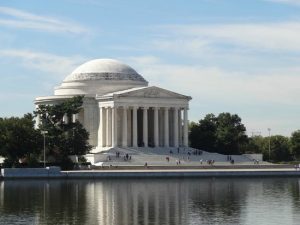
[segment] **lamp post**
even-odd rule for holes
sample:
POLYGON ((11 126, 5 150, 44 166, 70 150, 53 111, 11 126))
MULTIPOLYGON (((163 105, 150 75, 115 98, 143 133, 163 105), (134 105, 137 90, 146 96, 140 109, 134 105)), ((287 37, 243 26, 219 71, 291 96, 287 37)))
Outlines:
POLYGON ((271 150, 270 146, 271 142, 270 143, 271 139, 270 133, 271 129, 269 128, 268 127, 269 137, 269 162, 270 160, 270 151, 271 153, 270 148, 271 150))
POLYGON ((41 132, 44 137, 44 169, 46 166, 46 133, 47 135, 48 131, 41 131, 41 132))

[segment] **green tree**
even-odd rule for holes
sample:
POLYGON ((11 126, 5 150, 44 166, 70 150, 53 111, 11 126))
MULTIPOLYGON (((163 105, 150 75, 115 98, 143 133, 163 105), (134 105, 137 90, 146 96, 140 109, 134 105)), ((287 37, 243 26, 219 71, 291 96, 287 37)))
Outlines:
POLYGON ((191 124, 190 131, 190 137, 189 135, 190 142, 190 146, 194 148, 201 149, 212 152, 216 150, 216 136, 217 122, 217 118, 213 115, 215 114, 207 114, 204 119, 200 120, 198 124, 194 123, 191 124))
POLYGON ((204 119, 200 120, 198 124, 194 123, 191 126, 190 137, 190 145, 195 148, 222 153, 223 154, 237 154, 242 153, 243 150, 248 141, 248 137, 245 133, 246 129, 244 125, 241 123, 241 119, 237 114, 232 115, 229 113, 220 113, 217 118, 212 114, 206 115, 204 119))
POLYGON ((296 130, 298 131, 293 132, 291 138, 290 137, 291 145, 291 151, 293 155, 297 158, 299 158, 300 156, 300 130, 296 130))
MULTIPOLYGON (((276 161, 289 161, 292 159, 290 149, 290 145, 289 138, 279 135, 275 135, 277 136, 271 136, 271 149, 270 147, 271 153, 271 160, 276 161)), ((264 154, 265 153, 264 155, 267 155, 265 150, 264 154)), ((267 137, 266 139, 268 139, 267 137)), ((265 149, 267 149, 266 147, 265 149)))
POLYGON ((91 148, 88 142, 89 136, 88 132, 84 128, 80 122, 76 121, 72 121, 72 115, 79 113, 83 102, 83 96, 77 96, 60 103, 61 104, 51 105, 39 105, 38 111, 34 111, 35 115, 40 115, 42 123, 38 129, 48 131, 47 136, 47 152, 48 156, 54 157, 55 161, 58 162, 63 163, 68 161, 68 155, 82 155, 87 153, 91 148), (68 122, 64 122, 63 119, 64 115, 67 115, 68 122))
POLYGON ((5 166, 19 166, 19 159, 25 159, 29 160, 33 158, 37 158, 41 151, 42 142, 42 138, 41 133, 34 129, 34 119, 32 114, 27 114, 20 118, 15 117, 0 119, 0 155, 5 157, 5 166))
POLYGON ((265 138, 260 135, 256 136, 250 137, 248 139, 248 144, 245 145, 244 148, 243 152, 248 153, 263 153, 266 143, 266 142, 265 138))
POLYGON ((241 123, 241 118, 237 115, 236 114, 232 115, 229 113, 221 113, 217 118, 217 129, 216 131, 217 141, 216 145, 219 153, 228 154, 237 154, 241 153, 242 147, 243 145, 247 144, 248 140, 248 138, 246 134, 246 130, 245 126, 241 123))

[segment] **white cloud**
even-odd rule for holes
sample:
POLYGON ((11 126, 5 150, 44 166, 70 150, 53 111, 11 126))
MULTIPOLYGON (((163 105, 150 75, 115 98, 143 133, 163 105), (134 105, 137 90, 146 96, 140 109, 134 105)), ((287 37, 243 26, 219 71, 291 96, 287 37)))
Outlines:
MULTIPOLYGON (((298 97, 300 93, 299 85, 300 81, 300 67, 292 68, 288 71, 277 69, 272 70, 265 74, 253 74, 245 72, 234 72, 215 67, 206 67, 195 65, 189 65, 171 64, 160 62, 157 57, 153 57, 157 60, 145 64, 144 57, 139 58, 135 57, 129 57, 130 63, 143 75, 150 80, 153 85, 164 85, 169 88, 179 91, 186 94, 201 98, 204 96, 209 99, 218 99, 230 103, 234 103, 238 104, 246 101, 259 104, 262 103, 267 103, 298 106, 298 97), (140 64, 142 59, 143 64, 140 64)), ((148 55, 146 58, 150 58, 148 55)))
POLYGON ((198 50, 204 49, 206 51, 210 46, 219 47, 227 44, 234 46, 242 47, 246 49, 253 49, 261 51, 271 50, 282 51, 300 51, 300 22, 267 23, 259 23, 231 24, 209 25, 181 25, 165 26, 162 28, 168 32, 167 39, 156 40, 155 42, 156 46, 165 49, 182 50, 189 49, 192 53, 198 50))
POLYGON ((6 7, 0 7, 0 15, 2 15, 0 19, 0 25, 9 27, 27 29, 32 29, 42 31, 52 32, 59 33, 84 34, 90 33, 88 32, 90 31, 86 28, 77 24, 70 22, 59 20, 55 18, 45 16, 41 16, 24 11, 12 8, 6 7))
POLYGON ((87 59, 80 56, 74 56, 68 57, 52 54, 40 52, 35 52, 30 50, 2 49, 0 49, 0 57, 9 58, 13 59, 15 64, 20 62, 24 67, 29 68, 35 69, 56 75, 60 77, 65 76, 72 71, 81 63, 87 59))

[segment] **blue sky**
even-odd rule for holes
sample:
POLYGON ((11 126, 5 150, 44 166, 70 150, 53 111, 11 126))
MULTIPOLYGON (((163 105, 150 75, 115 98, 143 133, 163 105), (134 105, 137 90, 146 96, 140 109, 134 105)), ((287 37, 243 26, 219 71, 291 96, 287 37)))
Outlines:
POLYGON ((33 101, 35 97, 53 94, 53 88, 78 66, 88 60, 96 58, 115 58, 133 67, 149 81, 150 85, 155 85, 194 97, 190 105, 190 120, 197 121, 209 113, 218 114, 222 112, 238 113, 247 128, 248 134, 257 133, 267 136, 267 128, 271 128, 272 134, 290 135, 294 131, 300 129, 300 100, 300 0, 193 0, 185 1, 173 0, 129 1, 119 0, 102 1, 98 0, 53 0, 49 1, 29 0, 1 0, 0 5, 0 66, 1 70, 0 81, 0 117, 19 116, 34 110, 33 101))

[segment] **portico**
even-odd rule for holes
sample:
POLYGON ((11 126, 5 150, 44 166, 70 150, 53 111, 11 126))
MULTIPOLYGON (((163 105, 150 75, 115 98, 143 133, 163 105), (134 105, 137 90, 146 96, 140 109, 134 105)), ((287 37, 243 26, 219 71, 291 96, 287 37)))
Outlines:
POLYGON ((109 147, 114 147, 118 146, 125 147, 179 147, 181 146, 188 147, 188 102, 191 97, 185 96, 156 87, 146 87, 142 88, 135 88, 120 92, 115 92, 107 94, 103 96, 96 96, 98 103, 100 115, 99 118, 99 127, 98 134, 102 134, 98 136, 98 149, 109 147))

